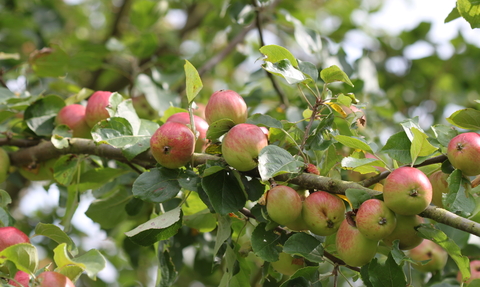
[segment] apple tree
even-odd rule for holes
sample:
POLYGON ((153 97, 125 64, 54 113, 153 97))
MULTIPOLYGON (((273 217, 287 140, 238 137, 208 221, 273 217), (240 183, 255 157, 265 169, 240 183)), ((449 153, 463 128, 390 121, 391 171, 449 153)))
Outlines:
MULTIPOLYGON (((480 171, 479 49, 460 35, 449 41, 455 52, 447 58, 435 54, 418 59, 408 58, 404 52, 418 41, 433 41, 426 36, 431 27, 427 22, 396 36, 374 33, 363 43, 357 43, 362 54, 352 60, 347 48, 348 36, 370 28, 355 19, 360 15, 373 15, 383 3, 351 1, 246 1, 23 1, 0 1, 0 270, 1 286, 465 286, 478 284, 480 255, 480 210, 478 203, 480 171), (55 208, 37 211, 34 217, 22 214, 21 204, 34 204, 36 199, 23 195, 33 188, 51 194, 57 190, 55 208), (89 203, 84 214, 106 237, 88 245, 89 238, 75 219, 85 201, 89 203)), ((444 23, 464 20, 474 29, 480 26, 480 5, 474 1, 458 0, 444 23)))

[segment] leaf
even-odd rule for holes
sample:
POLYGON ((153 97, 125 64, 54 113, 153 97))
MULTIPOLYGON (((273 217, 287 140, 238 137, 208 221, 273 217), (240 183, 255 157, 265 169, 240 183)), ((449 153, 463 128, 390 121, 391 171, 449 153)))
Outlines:
POLYGON ((67 250, 67 243, 60 243, 54 250, 54 256, 53 258, 58 269, 67 266, 75 265, 84 270, 90 278, 95 280, 97 275, 106 265, 106 261, 102 254, 96 249, 92 249, 80 256, 73 258, 72 259, 67 250))
POLYGON ((203 233, 205 232, 209 232, 213 231, 216 227, 217 225, 217 221, 215 215, 210 212, 208 208, 204 210, 190 215, 185 215, 183 218, 184 225, 189 226, 187 227, 193 228, 203 233))
POLYGON ((471 0, 457 0, 457 7, 459 12, 462 17, 466 19, 469 23, 472 29, 476 28, 480 28, 480 3, 476 2, 474 2, 471 0))
POLYGON ((203 84, 197 70, 196 69, 188 60, 185 60, 184 71, 185 69, 186 81, 186 93, 189 105, 192 101, 193 101, 199 92, 203 87, 203 84))
POLYGON ((390 253, 387 259, 383 265, 378 263, 378 259, 374 258, 368 265, 369 280, 373 286, 390 286, 394 287, 399 286, 407 286, 407 282, 402 267, 397 264, 390 253))
POLYGON ((274 262, 279 260, 279 255, 281 248, 279 245, 281 236, 272 230, 266 230, 266 223, 261 223, 256 226, 253 232, 251 238, 253 252, 259 257, 264 260, 270 262, 274 262))
MULTIPOLYGON (((480 111, 470 108, 466 108, 468 109, 464 109, 456 111, 451 115, 447 119, 448 122, 458 127, 465 129, 470 129, 479 130, 480 128, 480 111)), ((465 1, 469 1, 467 0, 462 0, 465 1)))
POLYGON ((154 168, 141 174, 133 183, 132 192, 134 196, 139 198, 148 202, 160 203, 168 200, 176 196, 181 189, 178 179, 180 178, 183 171, 179 169, 175 169, 175 170, 162 167, 154 168))
POLYGON ((358 172, 362 174, 374 173, 378 173, 378 169, 374 166, 382 166, 385 164, 379 160, 375 159, 368 158, 364 158, 344 157, 341 162, 342 168, 346 169, 347 170, 352 170, 358 172))
POLYGON ((178 275, 178 271, 176 271, 175 266, 168 250, 158 251, 159 269, 161 278, 158 286, 161 287, 169 287, 173 285, 176 280, 178 275))
POLYGON ((450 211, 455 213, 460 214, 465 217, 469 217, 472 214, 476 207, 476 202, 472 195, 470 194, 469 189, 470 182, 464 178, 461 171, 456 169, 451 173, 447 179, 449 190, 445 198, 442 198, 442 203, 444 204, 444 208, 450 211))
POLYGON ((89 206, 85 214, 86 215, 95 222, 100 224, 103 229, 110 229, 118 225, 118 222, 122 222, 126 215, 125 210, 127 203, 131 200, 131 196, 125 190, 120 190, 103 199, 99 199, 92 202, 89 206))
POLYGON ((282 123, 278 120, 268 115, 262 114, 257 113, 248 118, 246 122, 247 123, 255 125, 268 127, 282 129, 283 127, 282 123))
POLYGON ((306 75, 314 81, 318 80, 319 74, 317 67, 314 64, 309 62, 303 61, 298 60, 299 65, 299 69, 302 73, 306 75))
POLYGON ((339 142, 346 146, 354 149, 361 150, 373 153, 372 149, 364 140, 360 138, 341 135, 334 136, 334 138, 339 142))
POLYGON ((37 269, 38 265, 38 256, 36 247, 29 243, 21 243, 12 245, 0 251, 0 267, 6 260, 10 261, 14 263, 18 269, 28 273, 31 275, 35 273, 37 269))
POLYGON ((78 176, 79 169, 80 169, 78 156, 71 154, 61 156, 55 163, 54 168, 54 177, 57 182, 62 185, 67 186, 71 184, 74 177, 78 176))
POLYGON ((8 207, 6 206, 12 203, 12 200, 10 194, 6 191, 2 189, 0 189, 0 207, 8 207))
POLYGON ((320 277, 319 270, 318 266, 308 266, 298 270, 286 281, 279 287, 323 287, 318 280, 320 277))
POLYGON ((49 238, 59 244, 65 243, 69 252, 74 255, 78 254, 78 250, 73 240, 62 230, 57 226, 53 224, 48 224, 39 222, 35 228, 35 236, 41 235, 49 238))
POLYGON ((238 178, 234 174, 236 171, 222 169, 221 171, 212 174, 208 176, 204 176, 201 181, 201 184, 209 199, 215 211, 221 215, 225 215, 238 210, 244 206, 246 202, 246 195, 242 185, 238 178))
POLYGON ((420 157, 424 156, 428 156, 434 153, 438 148, 434 147, 428 140, 428 138, 426 134, 414 127, 413 128, 412 126, 411 131, 414 136, 412 142, 410 150, 412 162, 416 162, 417 158, 420 157))
POLYGON ((365 201, 372 198, 372 195, 367 191, 362 189, 358 189, 348 188, 345 192, 345 194, 347 198, 351 205, 352 209, 358 209, 361 204, 365 201))
POLYGON ((262 54, 266 56, 267 57, 262 60, 267 61, 272 63, 276 63, 282 60, 286 59, 295 67, 299 66, 294 56, 285 48, 281 46, 275 45, 267 45, 265 46, 264 46, 259 49, 262 54))
POLYGON ((217 232, 216 234, 215 245, 213 251, 213 256, 217 256, 217 254, 220 248, 223 244, 229 238, 230 238, 232 232, 231 229, 231 220, 229 216, 227 215, 222 216, 217 214, 218 224, 217 232))
POLYGON ((68 126, 64 125, 57 125, 52 132, 51 141, 54 146, 58 149, 68 148, 69 144, 69 140, 68 139, 73 137, 72 132, 68 126))
POLYGON ((2 104, 2 105, 7 103, 7 100, 14 98, 16 98, 15 94, 8 89, 3 87, 0 87, 0 104, 2 104))
POLYGON ((303 257, 308 260, 314 262, 324 262, 323 255, 323 248, 320 241, 314 237, 305 233, 295 233, 285 242, 283 250, 286 253, 294 255, 298 255, 303 257))
POLYGON ((303 73, 300 70, 296 69, 288 59, 284 59, 279 61, 275 63, 267 62, 262 65, 262 68, 271 73, 284 78, 288 84, 294 84, 302 82, 307 79, 303 73))
POLYGON ((206 135, 206 138, 212 140, 216 140, 229 131, 236 124, 230 119, 223 119, 216 121, 209 125, 206 135))
POLYGON ((444 23, 447 23, 452 21, 460 17, 461 16, 459 11, 457 7, 454 7, 447 17, 445 18, 444 23))
POLYGON ((395 134, 390 137, 387 141, 385 145, 381 150, 381 151, 386 153, 393 159, 401 163, 409 163, 411 159, 410 153, 411 143, 406 133, 404 131, 395 134))
POLYGON ((53 130, 55 126, 54 122, 55 118, 58 113, 65 105, 63 99, 55 95, 50 95, 42 98, 36 101, 25 110, 24 118, 28 126, 33 132, 39 136, 47 136, 51 135, 53 130))
POLYGON ((442 146, 447 147, 451 139, 457 135, 458 131, 454 129, 450 126, 444 125, 442 125, 438 124, 440 125, 435 125, 431 127, 434 133, 437 140, 442 146))
POLYGON ((37 76, 42 77, 60 77, 64 76, 67 72, 69 64, 69 56, 57 45, 53 45, 53 47, 35 51, 30 58, 30 64, 33 70, 37 76))
POLYGON ((148 246, 153 244, 159 241, 168 239, 177 233, 179 228, 182 226, 182 219, 183 215, 180 206, 148 221, 125 233, 125 235, 131 239, 134 243, 144 246, 148 246))
POLYGON ((332 83, 338 81, 343 82, 353 87, 354 85, 346 74, 346 73, 341 70, 338 66, 334 65, 333 65, 329 67, 322 70, 321 69, 320 76, 326 84, 332 83))
POLYGON ((281 174, 288 173, 296 173, 300 172, 303 167, 306 164, 297 160, 287 151, 279 146, 273 145, 269 145, 260 151, 258 159, 258 168, 262 181, 265 181, 271 178, 281 174))

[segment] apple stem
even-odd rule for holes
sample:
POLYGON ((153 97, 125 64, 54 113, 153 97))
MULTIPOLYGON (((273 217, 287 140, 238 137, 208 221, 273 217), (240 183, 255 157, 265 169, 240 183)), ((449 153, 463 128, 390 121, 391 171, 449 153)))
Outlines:
POLYGON ((356 223, 354 219, 355 215, 356 217, 356 212, 354 211, 349 211, 345 213, 345 218, 348 224, 351 226, 356 228, 356 223))

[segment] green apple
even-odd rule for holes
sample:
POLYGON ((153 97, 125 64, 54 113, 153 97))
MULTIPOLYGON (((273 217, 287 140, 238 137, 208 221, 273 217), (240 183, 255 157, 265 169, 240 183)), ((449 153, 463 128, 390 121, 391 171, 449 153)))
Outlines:
MULTIPOLYGON (((209 126, 207 122, 202 118, 198 116, 194 115, 193 116, 196 131, 198 132, 198 135, 195 146, 195 152, 201 153, 205 150, 207 143, 206 134, 209 126)), ((172 121, 181 123, 186 125, 190 125, 190 117, 188 112, 182 112, 171 115, 165 122, 170 122, 172 121)))
POLYGON ((393 211, 397 214, 404 215, 413 215, 418 214, 424 210, 431 203, 432 197, 432 186, 427 176, 423 172, 418 169, 410 167, 401 167, 392 171, 385 179, 383 195, 385 204, 393 211))
POLYGON ((448 253, 440 246, 434 242, 430 240, 424 239, 419 245, 411 249, 408 253, 409 257, 416 261, 420 261, 411 266, 420 271, 425 272, 432 272, 442 270, 445 266, 447 262, 448 257, 448 253), (426 263, 422 265, 421 261, 425 261, 427 260, 431 260, 426 263))
POLYGON ((55 120, 57 125, 67 125, 72 131, 73 137, 87 138, 91 138, 91 128, 87 123, 85 118, 86 108, 79 104, 72 104, 66 106, 61 109, 57 115, 55 120))
POLYGON ((449 192, 449 189, 447 179, 449 175, 445 173, 444 173, 440 170, 438 170, 428 176, 432 186, 432 203, 438 207, 443 208, 442 197, 442 195, 449 192))
POLYGON ((6 179, 7 178, 10 167, 10 161, 8 153, 2 148, 0 148, 0 183, 4 182, 6 179))
POLYGON ((43 287, 75 287, 74 283, 66 276, 60 273, 52 271, 44 271, 37 276, 35 280, 35 282, 38 284, 34 286, 43 287))
POLYGON ((282 225, 286 225, 292 223, 297 220, 301 216, 302 208, 302 201, 300 195, 292 188, 288 186, 282 185, 277 185, 268 191, 266 195, 266 207, 269 217, 274 221, 282 225))
POLYGON ((6 226, 8 227, 0 227, 0 251, 1 251, 10 246, 21 243, 30 243, 29 237, 23 232, 20 230, 16 228, 11 226, 6 226))
POLYGON ((376 199, 369 199, 362 203, 358 209, 355 219, 356 221, 356 226, 363 235, 368 238, 372 240, 380 240, 384 238, 392 233, 396 226, 396 217, 393 211, 390 210, 383 201, 376 199))
POLYGON ((345 218, 341 223, 336 235, 335 244, 338 255, 347 265, 354 266, 363 266, 373 259, 377 251, 378 241, 369 239, 362 234, 357 228, 348 223, 348 222, 345 218))
POLYGON ((221 90, 213 93, 209 99, 205 108, 205 118, 208 124, 210 125, 216 121, 223 119, 230 119, 236 124, 244 123, 246 121, 248 114, 248 108, 243 98, 239 94, 234 91, 230 90, 221 90))
POLYGON ((414 227, 418 226, 424 222, 423 218, 417 215, 411 215, 405 216, 396 214, 397 223, 396 226, 392 233, 383 239, 383 242, 388 246, 392 246, 393 242, 398 239, 399 241, 399 248, 403 250, 408 250, 413 248, 419 245, 424 239, 418 235, 414 227))
POLYGON ((463 133, 456 136, 449 142, 447 150, 447 156, 451 164, 456 168, 462 171, 464 175, 471 176, 480 174, 480 164, 478 164, 480 161, 480 135, 474 132, 466 132, 468 133, 463 133))
POLYGON ((310 194, 303 202, 302 215, 304 221, 309 230, 313 233, 322 236, 327 236, 335 233, 338 229, 345 216, 345 205, 342 199, 334 195, 324 191, 317 191, 310 194))
POLYGON ((97 123, 102 120, 110 117, 110 115, 106 108, 109 104, 109 100, 112 93, 108 91, 97 91, 91 95, 87 102, 85 114, 85 118, 88 125, 92 127, 97 123))
POLYGON ((297 270, 303 268, 304 266, 304 262, 303 258, 294 258, 292 255, 282 252, 279 255, 279 260, 274 262, 271 262, 272 267, 278 272, 285 275, 290 276, 294 274, 297 270))
POLYGON ((185 165, 191 160, 194 153, 195 143, 195 137, 193 133, 186 125, 176 122, 168 122, 157 129, 157 130, 152 136, 150 140, 150 148, 153 156, 159 164, 167 168, 174 169, 179 168, 185 165))

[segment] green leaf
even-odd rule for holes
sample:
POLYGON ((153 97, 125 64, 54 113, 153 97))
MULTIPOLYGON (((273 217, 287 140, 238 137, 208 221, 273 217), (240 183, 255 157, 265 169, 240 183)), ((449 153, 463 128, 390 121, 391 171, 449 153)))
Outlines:
POLYGON ((120 190, 103 199, 96 200, 91 203, 85 214, 86 215, 95 222, 100 224, 103 229, 110 229, 118 225, 118 222, 122 222, 126 215, 125 210, 127 203, 131 200, 131 196, 125 190, 120 190))
POLYGON ((283 283, 280 287, 322 287, 321 283, 317 281, 320 277, 319 270, 318 266, 309 266, 300 269, 295 272, 288 280, 283 283))
POLYGON ((209 232, 213 231, 216 227, 217 225, 217 221, 215 216, 216 215, 209 212, 208 208, 204 210, 190 215, 185 215, 183 219, 185 225, 191 228, 193 228, 203 233, 205 232, 209 232))
POLYGON ((381 151, 386 153, 393 159, 401 163, 410 163, 411 159, 410 153, 411 143, 406 133, 404 131, 395 134, 390 137, 385 145, 381 151))
MULTIPOLYGON (((449 117, 447 119, 448 122, 458 127, 465 129, 470 129, 479 130, 480 128, 480 111, 475 109, 469 108, 465 109, 459 110, 455 112, 449 117)), ((468 0, 464 0, 462 1, 467 1, 468 3, 468 0)))
POLYGON ((383 265, 378 263, 378 259, 374 258, 368 265, 369 280, 373 286, 389 286, 393 287, 402 286, 407 286, 407 282, 402 267, 397 264, 390 253, 387 259, 383 265))
POLYGON ((8 211, 9 209, 4 207, 0 207, 0 227, 9 226, 10 226, 14 225, 15 221, 15 220, 8 211))
POLYGON ((281 248, 279 245, 281 237, 280 235, 274 232, 274 230, 266 230, 266 223, 259 223, 253 232, 251 239, 253 252, 259 257, 264 260, 270 262, 274 262, 279 260, 279 253, 281 252, 281 248))
POLYGON ((428 156, 434 153, 438 148, 434 147, 428 140, 428 138, 426 134, 414 127, 412 127, 410 131, 414 134, 411 146, 410 151, 412 162, 416 162, 417 158, 420 157, 424 156, 428 156))
POLYGON ((55 45, 51 48, 45 48, 33 54, 33 57, 30 58, 30 64, 33 70, 37 76, 42 77, 60 77, 64 76, 67 72, 69 64, 69 57, 59 46, 55 45))
POLYGON ((310 78, 314 81, 318 80, 319 74, 317 67, 312 63, 298 60, 299 66, 299 70, 310 78))
POLYGON ((57 125, 52 132, 51 141, 54 146, 58 149, 68 148, 69 144, 69 138, 72 138, 72 132, 68 126, 64 125, 57 125))
POLYGON ((73 154, 62 155, 55 163, 54 168, 54 177, 57 182, 62 185, 67 186, 71 184, 73 179, 77 177, 80 168, 80 164, 78 156, 73 154))
POLYGON ((35 231, 35 236, 41 235, 49 238, 59 244, 65 243, 69 252, 74 255, 78 254, 78 250, 73 240, 62 230, 57 226, 53 224, 40 223, 36 224, 35 231))
POLYGON ((125 233, 125 235, 131 239, 134 243, 144 246, 148 246, 153 244, 159 241, 168 239, 176 234, 178 230, 182 225, 182 220, 183 214, 181 208, 177 207, 148 221, 125 233))
POLYGON ((0 267, 6 260, 13 262, 16 266, 16 268, 25 272, 31 275, 37 271, 38 263, 38 256, 36 247, 29 243, 20 243, 18 244, 12 245, 0 251, 0 267))
POLYGON ((159 266, 160 276, 161 276, 160 281, 158 286, 161 287, 169 287, 173 285, 173 284, 176 280, 178 275, 178 273, 175 268, 175 266, 168 250, 158 251, 159 266))
POLYGON ((246 120, 246 123, 253 124, 255 125, 268 127, 282 129, 283 127, 282 123, 278 120, 268 115, 258 113, 253 115, 246 120))
POLYGON ((212 123, 209 127, 206 134, 206 138, 212 140, 212 141, 216 140, 229 131, 236 124, 230 119, 222 119, 212 123))
POLYGON ((0 189, 0 207, 8 207, 6 206, 12 203, 12 200, 10 194, 6 191, 2 189, 0 189))
POLYGON ((55 126, 54 122, 55 118, 58 113, 65 105, 63 99, 55 95, 50 95, 42 98, 36 101, 25 110, 24 118, 28 126, 33 132, 39 136, 47 136, 51 135, 53 130, 55 126))
POLYGON ((225 215, 231 212, 235 212, 244 206, 246 202, 246 194, 239 178, 235 175, 236 171, 228 170, 222 170, 208 176, 204 176, 201 182, 202 186, 208 197, 215 211, 221 215, 225 215))
POLYGON ((230 238, 232 232, 231 227, 231 220, 229 216, 227 215, 218 215, 217 213, 218 225, 213 253, 213 256, 217 256, 217 254, 220 248, 223 244, 224 242, 230 238))
POLYGON ((351 157, 344 157, 341 162, 342 168, 346 169, 347 170, 352 170, 358 172, 362 174, 374 173, 378 173, 378 169, 374 166, 382 166, 385 164, 379 160, 368 158, 360 158, 362 159, 351 157))
POLYGON ((203 84, 197 70, 196 69, 188 60, 185 60, 184 71, 185 69, 186 81, 186 93, 189 105, 192 101, 193 101, 199 92, 203 87, 203 84))
POLYGON ((334 65, 333 65, 329 67, 322 70, 321 69, 320 76, 326 84, 332 83, 338 81, 343 82, 353 87, 354 86, 353 84, 345 72, 341 70, 338 66, 334 65))
POLYGON ((314 237, 305 233, 295 233, 285 242, 283 250, 286 253, 294 255, 299 255, 312 262, 324 262, 323 253, 323 248, 320 241, 314 237))
POLYGON ((445 18, 444 23, 447 23, 452 21, 460 17, 461 16, 459 11, 457 7, 454 7, 447 17, 445 18))
POLYGON ((276 63, 266 62, 262 65, 262 68, 271 73, 284 78, 288 84, 294 84, 302 82, 307 79, 303 73, 300 70, 296 69, 288 59, 284 59, 277 62, 276 63))
POLYGON ((352 206, 352 209, 356 209, 365 201, 372 198, 371 194, 367 191, 362 189, 358 189, 348 188, 345 192, 345 194, 352 206))
POLYGON ((458 131, 454 129, 451 128, 451 126, 443 125, 438 124, 440 125, 435 125, 431 127, 437 140, 442 146, 447 147, 451 139, 457 135, 458 131))
POLYGON ((299 66, 298 65, 298 64, 295 57, 285 48, 281 46, 275 45, 268 45, 264 46, 259 49, 262 54, 266 56, 267 57, 262 60, 267 61, 272 63, 276 63, 282 60, 286 59, 295 67, 299 66))
POLYGON ((181 189, 181 187, 178 181, 184 172, 180 169, 175 169, 175 170, 162 167, 154 168, 141 174, 133 183, 132 192, 134 196, 149 202, 160 203, 168 200, 176 196, 181 189))
POLYGON ((470 182, 464 178, 460 170, 454 170, 447 179, 449 190, 445 198, 442 198, 442 203, 444 204, 444 208, 452 212, 460 214, 465 217, 469 217, 474 211, 476 206, 476 202, 473 196, 469 193, 470 187, 470 182))
POLYGON ((459 12, 462 17, 466 19, 469 23, 472 29, 476 28, 480 28, 480 3, 476 2, 474 2, 471 0, 457 0, 457 7, 459 12))
POLYGON ((305 163, 297 160, 287 151, 279 146, 273 145, 269 145, 260 151, 258 159, 258 168, 262 181, 265 181, 271 178, 281 174, 288 173, 297 173, 301 171, 305 163))
POLYGON ((96 249, 92 249, 80 256, 72 258, 68 252, 66 243, 60 243, 54 250, 54 261, 57 267, 57 268, 61 269, 66 266, 70 266, 72 265, 77 266, 85 271, 90 278, 96 280, 96 274, 106 267, 106 261, 102 254, 96 249))
POLYGON ((0 87, 0 104, 2 104, 2 105, 7 103, 7 100, 14 98, 16 98, 15 94, 8 89, 3 87, 0 87))
POLYGON ((69 190, 73 189, 81 191, 85 191, 89 189, 96 189, 100 188, 117 177, 128 172, 128 171, 122 169, 116 168, 110 168, 99 168, 91 169, 85 172, 80 175, 80 183, 69 186, 69 190))
POLYGON ((334 138, 339 142, 346 146, 354 149, 361 150, 373 153, 372 149, 364 140, 360 138, 341 135, 334 136, 334 138))

